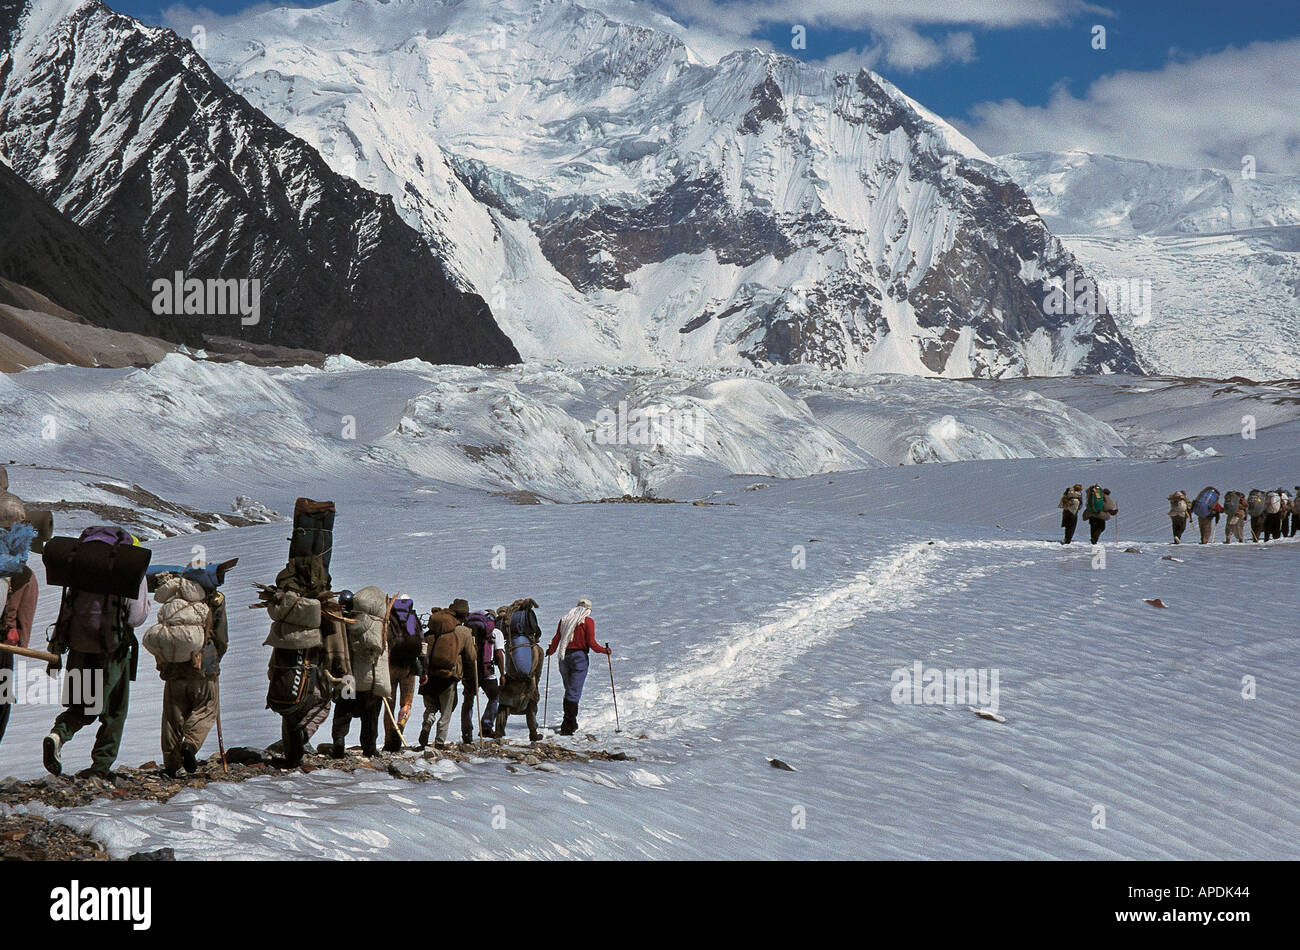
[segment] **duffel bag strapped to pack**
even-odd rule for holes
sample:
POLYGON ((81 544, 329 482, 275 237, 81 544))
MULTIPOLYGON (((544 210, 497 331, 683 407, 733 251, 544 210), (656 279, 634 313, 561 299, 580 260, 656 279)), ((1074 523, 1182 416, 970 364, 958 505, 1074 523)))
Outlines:
POLYGON ((306 629, 320 629, 322 617, 321 600, 300 594, 291 590, 277 590, 267 606, 268 614, 272 621, 282 623, 288 626, 306 629))
POLYGON ((353 594, 352 607, 354 611, 364 613, 383 621, 386 617, 388 606, 388 597, 379 587, 371 585, 360 589, 353 594))
POLYGON ((351 611, 346 616, 351 622, 346 624, 346 633, 354 661, 369 663, 375 662, 384 654, 387 642, 383 620, 362 611, 351 611))
POLYGON ((46 572, 46 582, 54 586, 90 593, 128 598, 137 598, 152 556, 151 550, 135 545, 130 535, 121 529, 87 529, 80 539, 61 537, 52 538, 46 544, 41 556, 46 572))
POLYGON ((292 535, 290 541, 289 558, 319 557, 328 573, 332 549, 332 539, 336 510, 333 502, 299 498, 295 504, 292 535))
POLYGON ((282 714, 290 714, 315 697, 318 691, 317 686, 320 671, 311 661, 307 650, 277 649, 273 650, 268 673, 269 680, 266 707, 282 714))

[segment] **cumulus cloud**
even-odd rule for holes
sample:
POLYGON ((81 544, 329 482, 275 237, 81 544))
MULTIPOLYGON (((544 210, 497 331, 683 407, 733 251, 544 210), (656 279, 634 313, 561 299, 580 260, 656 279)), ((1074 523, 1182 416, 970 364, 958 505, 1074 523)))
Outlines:
POLYGON ((972 33, 965 31, 953 32, 935 40, 906 27, 890 27, 876 33, 877 42, 859 49, 850 49, 824 58, 819 64, 836 71, 856 72, 859 68, 879 69, 897 73, 905 73, 932 67, 945 62, 965 63, 975 59, 975 42, 972 33))
POLYGON ((1280 42, 1260 42, 1168 64, 1156 71, 1119 71, 1094 81, 1080 97, 1063 87, 1056 88, 1045 106, 1027 106, 1013 99, 978 104, 971 109, 969 121, 955 123, 989 154, 1076 149, 1126 156, 1175 165, 1239 170, 1244 156, 1254 155, 1259 172, 1300 173, 1300 121, 1296 121, 1300 92, 1300 42, 1299 38, 1280 42))

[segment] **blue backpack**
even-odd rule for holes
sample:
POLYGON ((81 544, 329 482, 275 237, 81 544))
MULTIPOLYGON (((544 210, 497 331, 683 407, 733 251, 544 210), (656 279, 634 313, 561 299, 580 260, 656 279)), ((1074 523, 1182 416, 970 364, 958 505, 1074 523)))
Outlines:
POLYGON ((1192 507, 1192 513, 1198 517, 1203 518, 1212 516, 1214 507, 1219 503, 1219 493, 1211 487, 1206 487, 1197 497, 1192 507))
POLYGON ((0 577, 10 577, 21 573, 26 564, 33 540, 37 533, 34 527, 25 523, 18 523, 7 529, 0 529, 0 577))

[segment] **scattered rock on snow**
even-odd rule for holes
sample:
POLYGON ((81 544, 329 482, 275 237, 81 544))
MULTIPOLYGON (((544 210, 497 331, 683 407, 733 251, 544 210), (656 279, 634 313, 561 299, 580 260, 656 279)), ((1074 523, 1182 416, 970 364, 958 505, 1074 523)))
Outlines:
POLYGON ((1159 597, 1154 599, 1146 599, 1145 603, 1158 608, 1167 608, 1167 606, 1159 597))
POLYGON ((973 713, 981 718, 1000 723, 1005 723, 1007 719, 999 714, 988 709, 981 709, 974 707, 968 707, 973 713))
POLYGON ((797 772, 798 770, 782 760, 778 758, 770 758, 767 760, 773 768, 791 772, 797 772))

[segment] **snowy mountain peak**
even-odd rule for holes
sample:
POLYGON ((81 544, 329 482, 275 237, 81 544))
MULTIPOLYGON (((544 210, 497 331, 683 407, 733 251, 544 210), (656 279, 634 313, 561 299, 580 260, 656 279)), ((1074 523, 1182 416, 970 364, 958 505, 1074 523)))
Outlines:
POLYGON ((976 376, 1140 370, 1134 353, 1105 310, 1079 316, 1046 312, 1049 284, 1080 268, 1041 223, 1023 192, 964 137, 873 73, 837 74, 773 53, 748 48, 714 58, 692 53, 677 29, 643 15, 626 23, 612 4, 596 9, 572 1, 357 2, 249 12, 208 31, 204 55, 225 82, 323 155, 334 170, 392 198, 405 220, 424 234, 458 284, 483 296, 524 357, 661 365, 810 363, 857 370, 976 376))

